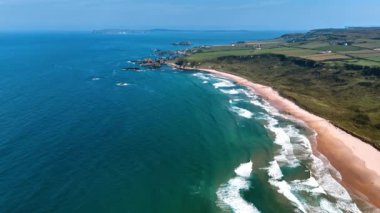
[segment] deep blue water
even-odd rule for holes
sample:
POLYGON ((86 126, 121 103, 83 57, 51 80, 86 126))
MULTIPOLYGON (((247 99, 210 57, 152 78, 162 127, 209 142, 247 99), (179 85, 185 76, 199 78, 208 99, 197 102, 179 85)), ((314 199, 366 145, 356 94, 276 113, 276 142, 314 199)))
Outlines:
MULTIPOLYGON (((171 43, 190 39, 195 45, 231 43, 237 41, 278 37, 282 32, 155 32, 146 34, 118 35, 98 35, 87 33, 0 33, 0 174, 0 212, 193 212, 250 211, 275 212, 280 208, 285 212, 306 209, 344 209, 337 204, 343 203, 354 209, 349 201, 340 201, 332 189, 320 188, 321 180, 330 174, 325 167, 317 171, 311 166, 317 164, 307 145, 311 132, 290 120, 283 117, 258 97, 243 88, 223 79, 198 72, 183 72, 166 67, 156 70, 144 70, 140 72, 127 72, 121 68, 129 66, 128 61, 152 56, 152 49, 176 49, 171 43), (292 188, 290 192, 294 197, 279 191, 285 184, 292 188)), ((342 195, 350 197, 342 187, 342 195)))

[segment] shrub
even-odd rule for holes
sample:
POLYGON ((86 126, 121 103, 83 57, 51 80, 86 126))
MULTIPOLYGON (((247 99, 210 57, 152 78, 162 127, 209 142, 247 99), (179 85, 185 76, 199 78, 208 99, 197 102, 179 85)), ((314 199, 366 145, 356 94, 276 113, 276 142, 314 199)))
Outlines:
POLYGON ((368 124, 370 123, 370 119, 368 115, 360 113, 358 114, 356 114, 353 118, 352 120, 356 123, 361 125, 368 124))

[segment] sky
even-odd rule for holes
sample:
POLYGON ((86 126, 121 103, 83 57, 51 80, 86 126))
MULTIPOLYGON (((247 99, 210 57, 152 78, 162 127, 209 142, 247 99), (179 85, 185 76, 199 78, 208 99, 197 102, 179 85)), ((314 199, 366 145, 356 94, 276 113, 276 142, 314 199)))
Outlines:
POLYGON ((380 26, 380 0, 0 0, 0 30, 85 30, 113 28, 134 29, 168 28, 173 29, 214 30, 306 30, 319 28, 357 26, 380 26))

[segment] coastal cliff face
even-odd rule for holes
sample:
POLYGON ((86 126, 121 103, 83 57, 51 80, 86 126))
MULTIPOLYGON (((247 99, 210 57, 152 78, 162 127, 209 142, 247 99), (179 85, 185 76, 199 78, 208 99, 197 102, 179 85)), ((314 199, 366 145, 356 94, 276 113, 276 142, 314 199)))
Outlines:
POLYGON ((281 95, 294 101, 303 108, 329 120, 334 124, 354 135, 366 141, 378 149, 380 149, 380 77, 379 79, 380 68, 365 68, 357 66, 330 66, 310 60, 299 58, 275 54, 263 54, 259 55, 235 56, 223 56, 213 59, 209 59, 201 61, 194 61, 183 59, 178 59, 176 63, 189 66, 210 68, 237 74, 255 82, 268 85, 279 91, 281 95))

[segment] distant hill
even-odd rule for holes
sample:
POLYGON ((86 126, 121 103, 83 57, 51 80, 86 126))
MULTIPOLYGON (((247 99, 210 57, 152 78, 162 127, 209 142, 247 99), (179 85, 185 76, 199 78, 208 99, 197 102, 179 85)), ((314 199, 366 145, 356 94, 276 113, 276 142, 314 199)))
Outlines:
POLYGON ((192 30, 172 29, 163 29, 157 28, 159 29, 138 30, 126 29, 107 29, 93 30, 92 32, 96 34, 102 34, 119 35, 132 34, 141 33, 160 32, 253 32, 249 30, 192 30))
POLYGON ((150 31, 148 30, 137 30, 121 29, 103 29, 101 30, 93 30, 92 33, 97 34, 101 34, 118 35, 133 34, 140 33, 147 33, 150 31))

